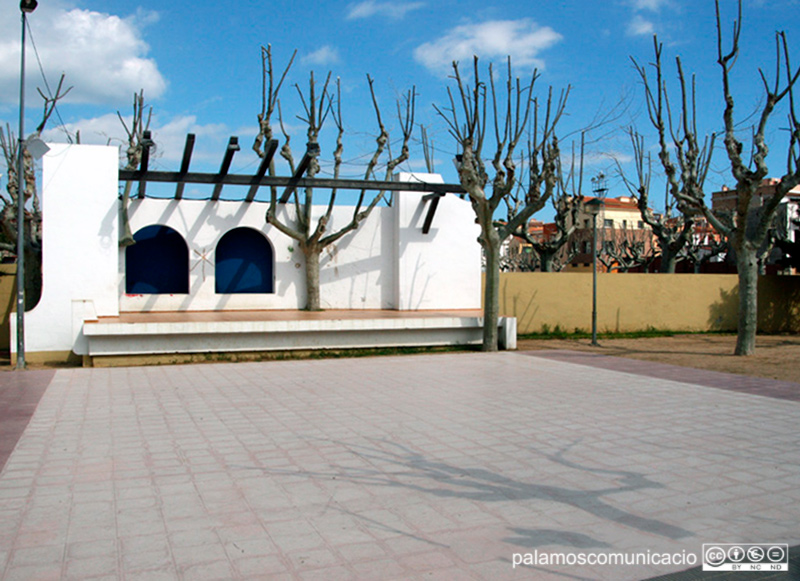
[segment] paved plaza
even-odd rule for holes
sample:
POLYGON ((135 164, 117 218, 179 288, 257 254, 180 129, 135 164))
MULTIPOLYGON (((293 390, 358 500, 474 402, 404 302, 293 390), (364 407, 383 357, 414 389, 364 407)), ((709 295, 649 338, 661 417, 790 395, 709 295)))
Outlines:
POLYGON ((46 386, 35 412, 0 473, 0 579, 144 579, 319 579, 435 579, 638 580, 700 565, 702 543, 800 542, 800 394, 789 385, 698 371, 671 378, 669 367, 638 362, 622 369, 612 359, 543 352, 467 353, 391 357, 102 369, 65 369, 36 375, 46 386), (630 565, 512 565, 526 555, 548 556, 556 554, 671 554, 686 562, 630 565))

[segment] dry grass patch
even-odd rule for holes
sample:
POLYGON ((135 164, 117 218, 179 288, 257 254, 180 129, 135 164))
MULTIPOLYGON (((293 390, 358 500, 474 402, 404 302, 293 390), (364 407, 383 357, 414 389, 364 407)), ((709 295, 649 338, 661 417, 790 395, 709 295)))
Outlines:
POLYGON ((630 338, 622 339, 599 339, 600 347, 593 347, 588 339, 523 339, 518 342, 518 349, 523 350, 563 349, 595 352, 599 354, 658 362, 681 366, 795 382, 800 384, 800 336, 758 336, 756 344, 756 354, 748 357, 733 357, 736 335, 705 334, 689 334, 665 337, 630 338))

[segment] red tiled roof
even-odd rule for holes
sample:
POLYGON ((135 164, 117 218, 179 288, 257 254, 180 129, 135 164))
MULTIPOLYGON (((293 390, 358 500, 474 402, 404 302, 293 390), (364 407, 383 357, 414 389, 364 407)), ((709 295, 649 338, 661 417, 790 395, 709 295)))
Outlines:
MULTIPOLYGON (((606 198, 602 199, 605 207, 609 208, 626 209, 634 211, 638 210, 638 203, 631 198, 627 197, 623 198, 606 198)), ((588 203, 588 202, 598 198, 590 197, 584 197, 584 204, 588 203)))

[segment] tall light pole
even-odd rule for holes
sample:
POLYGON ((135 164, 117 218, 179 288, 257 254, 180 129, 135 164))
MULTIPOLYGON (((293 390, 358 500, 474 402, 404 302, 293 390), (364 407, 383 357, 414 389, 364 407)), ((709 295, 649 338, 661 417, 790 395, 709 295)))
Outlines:
POLYGON ((25 355, 24 331, 25 287, 24 253, 25 245, 24 231, 25 217, 25 194, 26 184, 24 166, 24 152, 25 148, 24 131, 25 89, 25 60, 26 38, 26 15, 33 12, 38 4, 37 0, 21 0, 20 4, 21 18, 21 57, 20 80, 20 103, 18 140, 17 203, 17 315, 16 319, 17 325, 16 331, 17 337, 17 354, 16 369, 21 370, 26 368, 25 355))
POLYGON ((597 217, 604 205, 603 199, 607 191, 604 174, 600 173, 597 177, 592 178, 592 189, 595 197, 585 204, 585 209, 592 217, 593 240, 592 245, 592 267, 593 277, 592 300, 592 337, 591 344, 598 347, 597 336, 597 229, 597 217))
POLYGON ((592 271, 593 275, 592 298, 592 339, 591 343, 594 347, 598 345, 597 340, 597 217, 603 204, 602 200, 595 198, 585 204, 585 209, 592 217, 592 230, 593 234, 592 251, 592 271))

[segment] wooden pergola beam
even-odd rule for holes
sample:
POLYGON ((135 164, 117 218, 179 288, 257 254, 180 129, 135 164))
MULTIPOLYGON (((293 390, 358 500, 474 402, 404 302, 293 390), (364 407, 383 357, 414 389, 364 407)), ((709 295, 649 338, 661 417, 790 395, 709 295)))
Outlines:
POLYGON ((264 153, 264 156, 255 175, 253 176, 251 186, 245 199, 246 202, 251 202, 253 201, 260 186, 261 179, 265 176, 267 171, 278 148, 278 141, 273 139, 268 145, 264 153))
POLYGON ((282 195, 279 201, 280 203, 285 204, 291 195, 295 190, 298 182, 305 174, 310 164, 312 157, 311 153, 307 151, 302 158, 295 171, 288 186, 282 195))
POLYGON ((223 161, 220 170, 215 176, 214 182, 215 186, 211 198, 212 201, 218 201, 220 197, 223 186, 225 182, 224 179, 228 173, 235 152, 239 151, 240 147, 238 143, 238 137, 233 136, 230 137, 223 161))
POLYGON ((190 133, 191 134, 187 134, 183 156, 179 173, 179 180, 177 186, 176 185, 175 199, 178 200, 182 199, 185 183, 183 179, 188 172, 196 136, 190 133))
POLYGON ((441 193, 434 193, 423 196, 423 201, 430 202, 422 230, 422 234, 429 234, 434 216, 441 198, 445 194, 441 193))
MULTIPOLYGON (((297 179, 293 177, 265 176, 258 181, 259 187, 287 187, 291 185, 298 188, 309 187, 349 190, 425 192, 443 194, 449 193, 460 194, 465 194, 466 190, 459 184, 443 184, 437 183, 385 181, 353 179, 313 178, 303 178, 297 179)), ((177 183, 181 177, 179 172, 157 171, 149 171, 142 176, 138 171, 120 169, 118 174, 121 181, 127 181, 143 179, 147 181, 161 183, 177 183)), ((189 172, 182 177, 185 183, 206 184, 214 184, 219 175, 214 173, 189 172)), ((253 186, 254 175, 228 174, 220 178, 223 185, 253 186)))
POLYGON ((422 228, 423 234, 429 234, 441 197, 448 193, 464 195, 467 191, 459 184, 447 184, 416 182, 402 182, 356 179, 310 178, 304 177, 314 158, 320 153, 312 144, 307 150, 291 177, 268 176, 267 172, 278 149, 278 140, 271 140, 267 146, 255 175, 228 174, 235 153, 240 150, 237 136, 230 137, 220 171, 216 173, 188 172, 196 137, 193 133, 187 135, 180 172, 149 171, 149 149, 153 144, 150 131, 145 131, 142 142, 144 146, 140 168, 136 170, 119 169, 119 181, 139 181, 139 198, 144 198, 147 182, 176 183, 175 200, 182 200, 185 184, 189 183, 214 185, 211 201, 219 201, 223 185, 250 186, 244 201, 249 203, 253 201, 260 187, 285 188, 279 203, 286 203, 297 188, 323 188, 327 189, 408 192, 426 192, 423 201, 430 202, 422 228))

